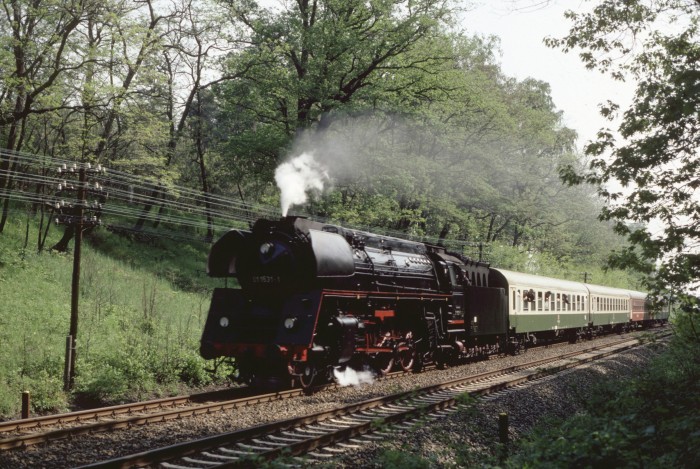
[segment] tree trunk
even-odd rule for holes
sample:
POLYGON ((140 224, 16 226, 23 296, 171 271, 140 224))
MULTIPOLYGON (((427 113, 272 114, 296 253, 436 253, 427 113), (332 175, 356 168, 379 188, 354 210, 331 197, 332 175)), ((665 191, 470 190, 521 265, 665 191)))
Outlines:
POLYGON ((444 246, 444 241, 449 233, 451 228, 451 224, 448 222, 446 222, 443 227, 439 235, 438 244, 437 242, 438 246, 444 246))
POLYGON ((69 244, 75 233, 75 226, 68 224, 66 228, 62 237, 51 249, 52 250, 60 252, 67 252, 69 244))

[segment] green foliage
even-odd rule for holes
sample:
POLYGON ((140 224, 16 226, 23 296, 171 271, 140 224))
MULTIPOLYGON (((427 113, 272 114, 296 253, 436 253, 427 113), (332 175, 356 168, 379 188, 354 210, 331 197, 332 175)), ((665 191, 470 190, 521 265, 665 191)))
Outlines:
POLYGON ((498 243, 491 245, 489 260, 493 266, 499 268, 549 277, 608 286, 638 290, 642 290, 644 277, 640 274, 630 270, 624 270, 605 267, 602 260, 598 263, 593 263, 590 258, 580 257, 569 257, 559 258, 554 254, 550 252, 526 251, 498 243))
MULTIPOLYGON (((107 256, 91 247, 89 242, 84 245, 82 260, 75 398, 81 405, 123 401, 165 393, 182 385, 203 386, 215 380, 226 380, 232 368, 223 366, 215 376, 206 371, 207 364, 198 354, 199 339, 208 306, 208 296, 204 292, 202 284, 187 284, 187 292, 177 287, 179 277, 160 278, 152 272, 175 270, 179 262, 185 270, 189 261, 168 253, 184 245, 168 245, 160 252, 162 257, 154 270, 147 260, 153 258, 153 249, 132 242, 126 243, 114 236, 97 244, 116 257, 131 254, 131 265, 107 256)), ((65 410, 71 398, 63 392, 63 367, 66 335, 69 329, 72 256, 47 252, 41 254, 25 253, 21 263, 21 236, 24 226, 10 221, 2 235, 2 258, 9 260, 0 267, 0 295, 3 299, 3 313, 0 317, 0 340, 4 344, 0 364, 0 415, 9 416, 19 412, 21 391, 31 391, 33 412, 65 410)), ((187 255, 195 255, 198 251, 190 251, 187 255)))
POLYGON ((653 361, 652 366, 637 379, 627 382, 611 379, 607 380, 595 390, 580 397, 587 411, 558 422, 548 422, 519 444, 517 451, 507 462, 506 467, 659 467, 671 467, 686 468, 697 467, 700 461, 697 449, 700 445, 700 418, 696 410, 700 404, 700 343, 677 336, 668 350, 653 361))
POLYGON ((378 462, 380 467, 387 469, 427 469, 433 467, 429 461, 416 455, 409 451, 409 447, 402 450, 386 450, 379 455, 378 462))
POLYGON ((567 12, 573 26, 565 38, 548 40, 550 45, 568 50, 579 49, 581 58, 589 68, 596 68, 618 79, 633 78, 636 84, 635 96, 629 108, 623 109, 612 100, 602 107, 601 114, 613 123, 620 117, 617 129, 620 139, 609 129, 601 129, 596 140, 584 150, 591 158, 589 168, 582 170, 565 169, 562 174, 570 184, 594 183, 607 202, 601 218, 614 221, 616 231, 628 237, 632 247, 616 251, 612 264, 646 271, 657 270, 652 286, 658 291, 670 291, 676 295, 696 290, 700 283, 700 263, 696 247, 700 237, 698 205, 700 132, 698 78, 700 7, 697 2, 679 0, 610 2, 602 1, 591 11, 583 13, 567 12), (624 190, 613 190, 611 182, 617 182, 624 190))
POLYGON ((12 396, 2 393, 0 399, 0 410, 15 408, 20 400, 20 396, 17 390, 22 389, 30 391, 30 402, 32 411, 40 414, 47 413, 53 413, 67 410, 69 406, 67 395, 63 391, 63 387, 62 366, 49 369, 41 368, 29 371, 23 376, 9 376, 8 382, 2 387, 10 388, 14 390, 16 394, 12 396), (3 400, 7 402, 2 403, 3 400), (10 397, 14 398, 14 401, 10 397))

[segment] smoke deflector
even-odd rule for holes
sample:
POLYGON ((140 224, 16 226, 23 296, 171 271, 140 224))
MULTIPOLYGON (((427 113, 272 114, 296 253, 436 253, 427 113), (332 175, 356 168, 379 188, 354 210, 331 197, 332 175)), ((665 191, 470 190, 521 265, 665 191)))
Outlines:
POLYGON ((212 277, 232 277, 236 276, 235 262, 238 254, 241 249, 247 242, 252 233, 246 231, 230 230, 214 243, 210 251, 207 262, 207 274, 212 277))
POLYGON ((348 277, 354 275, 355 268, 352 249, 344 238, 339 234, 309 229, 312 247, 316 261, 317 273, 317 277, 348 277))

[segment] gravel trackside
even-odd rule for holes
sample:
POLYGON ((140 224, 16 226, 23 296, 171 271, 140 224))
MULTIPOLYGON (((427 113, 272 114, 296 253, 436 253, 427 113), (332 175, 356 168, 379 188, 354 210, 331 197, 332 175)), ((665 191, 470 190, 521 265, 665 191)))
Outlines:
MULTIPOLYGON (((304 415, 371 398, 441 382, 452 378, 485 372, 563 353, 619 340, 619 336, 609 336, 595 341, 548 348, 538 348, 521 355, 490 360, 442 370, 431 370, 416 375, 410 374, 397 378, 376 380, 374 383, 330 389, 313 395, 172 421, 83 436, 68 440, 0 453, 0 468, 14 469, 29 468, 68 468, 270 422, 304 415)), ((325 464, 331 467, 378 467, 379 456, 388 449, 412 453, 429 460, 434 467, 456 466, 464 463, 461 455, 468 447, 472 458, 492 454, 498 441, 498 414, 508 412, 510 437, 514 439, 524 434, 545 416, 566 416, 575 413, 587 388, 605 376, 613 376, 617 379, 634 376, 658 352, 658 347, 645 346, 542 380, 480 400, 468 410, 459 410, 447 417, 429 422, 421 422, 408 430, 397 430, 388 438, 339 455, 325 464)))

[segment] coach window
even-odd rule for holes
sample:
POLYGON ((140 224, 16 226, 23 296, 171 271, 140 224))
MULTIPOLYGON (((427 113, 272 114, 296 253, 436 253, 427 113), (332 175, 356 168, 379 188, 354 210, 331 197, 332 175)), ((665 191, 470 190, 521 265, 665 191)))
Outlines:
POLYGON ((537 294, 537 309, 538 311, 542 311, 543 309, 543 293, 540 291, 538 291, 537 294))

